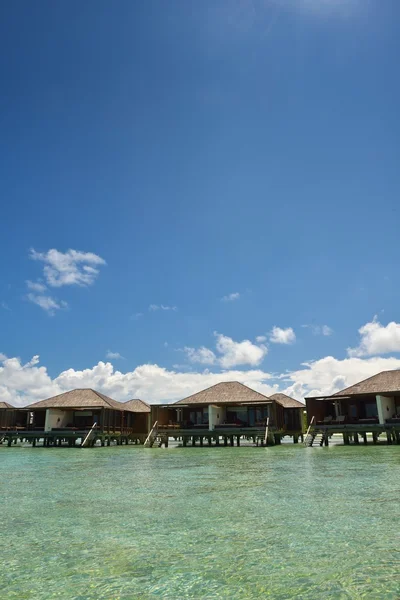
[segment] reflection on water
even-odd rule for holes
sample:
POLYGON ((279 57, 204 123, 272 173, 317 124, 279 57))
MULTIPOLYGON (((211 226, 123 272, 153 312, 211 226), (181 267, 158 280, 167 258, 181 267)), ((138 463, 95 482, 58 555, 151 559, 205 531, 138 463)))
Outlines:
POLYGON ((400 450, 399 446, 314 448, 289 445, 271 448, 229 448, 145 449, 134 446, 86 450, 0 448, 0 489, 2 501, 0 559, 0 597, 10 599, 132 599, 163 598, 290 599, 400 599, 400 450))

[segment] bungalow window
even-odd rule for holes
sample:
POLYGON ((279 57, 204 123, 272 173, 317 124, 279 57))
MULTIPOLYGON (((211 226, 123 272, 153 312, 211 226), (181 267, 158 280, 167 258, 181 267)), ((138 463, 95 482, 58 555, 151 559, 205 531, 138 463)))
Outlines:
POLYGON ((350 416, 352 418, 357 418, 357 406, 353 404, 349 406, 349 410, 350 416))
POLYGON ((365 406, 365 414, 366 418, 370 418, 377 417, 377 407, 375 402, 371 403, 367 403, 365 406))

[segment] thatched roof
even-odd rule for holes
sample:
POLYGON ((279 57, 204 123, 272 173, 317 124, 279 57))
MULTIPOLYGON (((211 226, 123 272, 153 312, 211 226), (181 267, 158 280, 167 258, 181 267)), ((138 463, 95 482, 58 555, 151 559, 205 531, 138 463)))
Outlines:
POLYGON ((0 404, 0 409, 13 409, 14 407, 6 402, 1 401, 0 404))
POLYGON ((201 404, 205 405, 214 404, 225 404, 262 403, 270 403, 271 399, 239 382, 221 382, 175 403, 173 405, 201 404))
POLYGON ((132 412, 141 413, 150 413, 151 411, 151 407, 145 402, 139 399, 133 399, 126 402, 122 403, 124 410, 128 410, 132 412))
POLYGON ((131 409, 124 408, 124 404, 110 398, 90 388, 86 388, 84 389, 76 389, 35 403, 30 405, 28 409, 67 408, 73 409, 94 408, 104 408, 122 411, 131 409))
POLYGON ((272 395, 271 394, 270 399, 274 400, 285 408, 300 408, 304 409, 305 408, 305 404, 301 402, 282 393, 276 393, 272 395))
POLYGON ((384 371, 336 393, 331 396, 333 397, 338 397, 360 395, 374 394, 400 393, 400 370, 393 370, 389 371, 384 371))

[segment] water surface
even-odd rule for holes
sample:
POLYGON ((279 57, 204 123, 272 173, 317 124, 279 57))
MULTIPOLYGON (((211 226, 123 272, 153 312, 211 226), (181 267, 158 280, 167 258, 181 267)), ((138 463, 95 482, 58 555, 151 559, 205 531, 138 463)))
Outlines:
POLYGON ((134 446, 88 449, 0 448, 1 541, 0 546, 0 598, 33 599, 138 599, 165 598, 173 600, 192 598, 256 599, 400 599, 400 450, 399 446, 310 448, 285 445, 271 448, 192 448, 146 449, 134 446))

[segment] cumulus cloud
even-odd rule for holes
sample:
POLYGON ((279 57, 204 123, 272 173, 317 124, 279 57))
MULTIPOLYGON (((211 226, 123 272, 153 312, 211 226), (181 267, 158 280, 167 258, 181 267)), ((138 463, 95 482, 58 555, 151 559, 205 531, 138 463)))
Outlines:
POLYGON ((213 365, 218 365, 224 368, 229 368, 240 365, 247 365, 256 366, 260 364, 268 351, 267 347, 262 344, 256 345, 249 340, 245 340, 238 342, 229 337, 217 332, 213 332, 216 339, 216 353, 210 349, 203 346, 197 349, 185 346, 184 350, 187 354, 189 360, 194 363, 213 365))
POLYGON ((57 310, 64 309, 68 308, 68 304, 64 301, 60 301, 50 296, 38 294, 31 292, 26 295, 26 297, 29 301, 37 305, 41 308, 51 316, 53 316, 57 310))
POLYGON ((22 406, 75 388, 90 387, 121 401, 134 397, 138 397, 150 402, 167 402, 180 399, 222 381, 239 381, 268 396, 279 391, 301 400, 308 395, 328 395, 384 370, 400 369, 400 359, 379 357, 367 358, 349 358, 342 360, 329 356, 303 365, 297 370, 283 374, 272 374, 260 369, 241 370, 237 369, 228 369, 221 372, 206 370, 185 372, 181 364, 172 369, 167 369, 155 364, 138 365, 134 370, 125 373, 115 369, 110 362, 100 362, 91 368, 80 370, 68 369, 52 379, 44 366, 39 366, 39 357, 35 357, 24 365, 20 358, 8 358, 0 353, 0 401, 5 401, 15 405, 22 406))
POLYGON ((223 302, 231 302, 239 299, 240 297, 240 293, 236 292, 234 292, 222 297, 221 300, 223 302))
POLYGON ((278 344, 283 344, 287 345, 295 343, 296 337, 294 330, 290 327, 285 329, 275 326, 274 326, 270 333, 270 342, 278 344))
POLYGON ((220 365, 225 368, 230 368, 234 366, 247 364, 253 366, 259 365, 266 355, 268 351, 266 345, 255 345, 249 340, 244 340, 240 342, 236 342, 231 338, 215 332, 216 340, 216 347, 221 356, 219 360, 220 365))
POLYGON ((106 358, 113 360, 112 359, 118 360, 116 359, 124 359, 124 358, 121 354, 117 352, 113 352, 109 350, 108 350, 106 354, 106 358))
POLYGON ((400 369, 400 359, 390 357, 386 358, 376 357, 365 359, 353 357, 341 360, 328 356, 321 359, 307 363, 303 363, 300 369, 279 376, 281 385, 285 385, 285 393, 300 399, 307 396, 329 395, 385 370, 400 369))
MULTIPOLYGON (((170 306, 161 304, 161 305, 154 304, 150 304, 148 308, 149 311, 151 312, 160 311, 158 310, 165 311, 177 311, 177 307, 175 306, 170 306)), ((140 314, 142 313, 137 313, 140 314)))
POLYGON ((64 253, 52 248, 45 253, 37 252, 33 247, 30 251, 30 258, 44 263, 43 272, 47 285, 51 287, 61 287, 67 285, 89 286, 93 284, 99 273, 98 267, 102 266, 106 264, 105 260, 96 254, 89 252, 84 252, 71 249, 64 253))
POLYGON ((395 322, 391 322, 384 326, 378 321, 377 316, 370 322, 365 324, 358 330, 361 338, 360 343, 356 348, 348 348, 348 356, 355 357, 370 356, 380 354, 384 354, 392 352, 400 352, 400 324, 395 322))
POLYGON ((12 311, 11 310, 7 303, 3 301, 0 304, 1 308, 8 311, 12 311))

